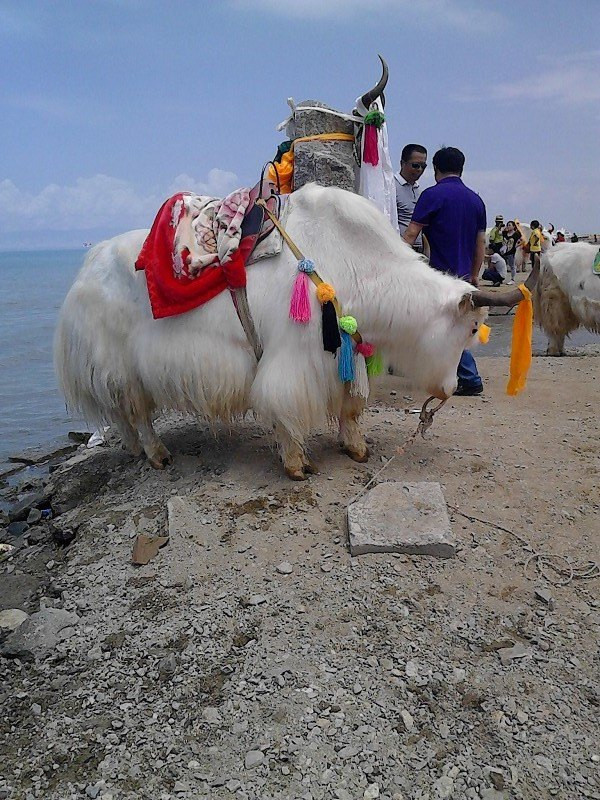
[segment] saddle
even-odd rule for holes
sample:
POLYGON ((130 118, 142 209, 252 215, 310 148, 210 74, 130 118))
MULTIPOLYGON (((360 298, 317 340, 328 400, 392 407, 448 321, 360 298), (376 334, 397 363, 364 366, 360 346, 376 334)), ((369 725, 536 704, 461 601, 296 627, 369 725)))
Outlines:
POLYGON ((135 263, 136 270, 144 270, 153 316, 157 319, 184 313, 205 303, 226 289, 230 290, 241 323, 258 358, 262 352, 252 321, 246 297, 246 266, 262 258, 277 254, 281 249, 281 236, 263 207, 255 201, 262 199, 273 214, 278 217, 281 202, 277 184, 266 178, 264 169, 260 179, 252 189, 240 189, 221 199, 180 192, 167 200, 160 209, 135 263))

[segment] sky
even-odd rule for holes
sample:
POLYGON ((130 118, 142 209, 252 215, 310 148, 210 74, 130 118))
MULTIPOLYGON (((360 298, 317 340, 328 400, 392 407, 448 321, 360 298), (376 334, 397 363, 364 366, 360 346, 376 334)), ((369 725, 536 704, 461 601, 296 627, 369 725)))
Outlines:
MULTIPOLYGON (((458 146, 466 155, 465 182, 483 196, 490 218, 498 213, 528 221, 535 217, 579 233, 600 232, 600 0, 503 1, 447 0, 65 0, 0 0, 0 249, 71 247, 150 224, 164 199, 180 189, 221 196, 239 186, 252 186, 282 137, 275 126, 288 115, 287 98, 320 100, 341 111, 351 112, 356 98, 379 80, 379 52, 389 64, 386 112, 392 159, 397 169, 401 147, 408 142, 424 143, 431 156, 442 145, 458 146)), ((422 184, 434 182, 429 167, 422 184)))

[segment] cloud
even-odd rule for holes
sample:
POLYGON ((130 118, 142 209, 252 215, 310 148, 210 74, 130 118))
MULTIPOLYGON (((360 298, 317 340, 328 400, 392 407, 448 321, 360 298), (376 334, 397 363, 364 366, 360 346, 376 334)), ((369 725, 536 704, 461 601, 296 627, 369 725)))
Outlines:
POLYGON ((580 232, 593 232, 598 224, 594 201, 597 194, 598 174, 591 173, 577 177, 546 172, 541 174, 525 166, 520 169, 465 170, 464 179, 466 184, 480 195, 486 204, 488 224, 498 212, 504 215, 505 220, 517 218, 526 223, 535 218, 580 232), (577 186, 577 194, 573 194, 574 182, 577 186))
POLYGON ((205 182, 186 175, 180 175, 161 191, 145 194, 141 192, 130 182, 101 174, 88 178, 78 178, 73 185, 64 186, 49 184, 36 194, 21 189, 8 179, 0 181, 0 228, 3 232, 68 231, 99 229, 125 230, 137 227, 148 227, 164 199, 177 191, 188 190, 213 196, 223 196, 238 186, 237 175, 215 168, 210 170, 205 182))
POLYGON ((318 20, 352 21, 358 18, 372 19, 376 17, 399 18, 407 13, 411 13, 411 19, 427 20, 428 25, 449 24, 462 29, 479 31, 492 30, 497 31, 499 25, 503 25, 503 18, 497 11, 483 7, 472 0, 421 0, 417 3, 412 0, 228 0, 237 10, 264 11, 272 15, 285 16, 297 19, 318 20))
POLYGON ((484 199, 490 215, 498 213, 504 213, 506 218, 515 217, 522 218, 527 210, 533 207, 544 191, 543 181, 535 174, 526 170, 473 170, 465 171, 465 182, 484 199))
POLYGON ((173 194, 184 189, 200 195, 208 195, 216 197, 223 197, 239 186, 237 175, 232 172, 222 170, 217 168, 214 168, 209 171, 207 181, 199 181, 185 173, 178 175, 172 183, 168 191, 169 195, 173 194))
MULTIPOLYGON (((495 99, 499 101, 510 102, 523 100, 529 102, 551 102, 564 105, 580 105, 597 104, 600 99, 600 51, 596 50, 567 56, 555 60, 553 64, 546 66, 540 71, 529 76, 497 84, 482 92, 466 91, 456 98, 465 102, 495 99)), ((547 59, 543 59, 542 65, 547 64, 547 59)))

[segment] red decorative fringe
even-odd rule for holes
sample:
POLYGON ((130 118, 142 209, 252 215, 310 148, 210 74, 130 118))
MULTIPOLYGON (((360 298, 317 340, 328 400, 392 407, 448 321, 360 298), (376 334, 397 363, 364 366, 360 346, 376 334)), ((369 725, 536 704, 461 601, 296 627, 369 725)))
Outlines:
POLYGON ((378 128, 374 125, 366 124, 364 127, 364 136, 363 159, 364 162, 375 166, 379 163, 378 146, 378 128))

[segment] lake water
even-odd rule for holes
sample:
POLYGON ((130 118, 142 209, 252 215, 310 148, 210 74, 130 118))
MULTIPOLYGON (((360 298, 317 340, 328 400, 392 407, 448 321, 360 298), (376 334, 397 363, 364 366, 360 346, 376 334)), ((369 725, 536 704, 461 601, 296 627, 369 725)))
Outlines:
POLYGON ((54 330, 59 308, 85 256, 85 249, 60 251, 0 252, 0 463, 9 455, 24 448, 44 443, 73 428, 74 420, 67 415, 64 404, 57 387, 54 374, 52 352, 54 330))

